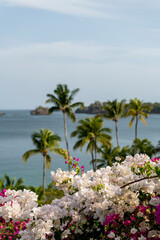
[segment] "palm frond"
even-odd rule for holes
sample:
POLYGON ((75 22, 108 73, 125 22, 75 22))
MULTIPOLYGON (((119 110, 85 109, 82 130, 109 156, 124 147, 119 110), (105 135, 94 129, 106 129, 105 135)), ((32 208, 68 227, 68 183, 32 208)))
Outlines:
POLYGON ((69 104, 71 102, 74 97, 77 93, 77 91, 78 93, 80 89, 78 88, 73 90, 72 89, 70 97, 68 98, 69 104))
POLYGON ((146 126, 146 122, 144 118, 141 116, 139 117, 141 121, 142 121, 145 126, 146 126))
POLYGON ((76 130, 72 132, 70 136, 71 138, 76 136, 80 133, 76 130))
POLYGON ((68 107, 73 108, 75 108, 78 107, 76 108, 80 107, 84 107, 84 103, 82 102, 77 102, 72 104, 68 107))
POLYGON ((73 122, 75 122, 76 118, 76 116, 70 108, 67 108, 65 112, 66 112, 68 116, 71 120, 73 122))
POLYGON ((49 97, 46 101, 46 103, 53 103, 57 106, 61 106, 61 104, 58 98, 51 94, 47 94, 47 97, 49 97))
POLYGON ((134 122, 135 117, 133 116, 130 121, 129 123, 129 127, 131 127, 133 124, 133 120, 134 122))
POLYGON ((48 109, 50 110, 48 110, 50 114, 56 111, 59 111, 60 109, 60 107, 58 106, 54 106, 52 107, 48 109))
POLYGON ((50 155, 47 155, 46 158, 46 165, 49 170, 51 163, 51 161, 52 159, 50 155))
POLYGON ((24 163, 27 163, 25 162, 29 159, 28 158, 32 156, 40 153, 40 150, 38 149, 33 149, 31 150, 30 150, 24 153, 22 157, 24 163))

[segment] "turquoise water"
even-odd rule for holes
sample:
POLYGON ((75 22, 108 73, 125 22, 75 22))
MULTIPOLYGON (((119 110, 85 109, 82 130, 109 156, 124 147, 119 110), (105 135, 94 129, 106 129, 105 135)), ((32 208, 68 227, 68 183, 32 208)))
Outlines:
MULTIPOLYGON (((38 186, 42 184, 42 177, 43 159, 41 155, 39 155, 29 158, 25 165, 22 161, 22 156, 24 152, 34 148, 34 145, 32 143, 31 137, 32 132, 41 130, 39 128, 49 128, 57 134, 60 135, 63 141, 61 143, 61 147, 65 148, 64 133, 63 121, 63 117, 61 113, 55 113, 51 115, 43 116, 36 116, 30 115, 29 110, 3 110, 7 114, 0 117, 0 177, 3 177, 6 172, 9 176, 18 178, 20 177, 24 178, 24 183, 27 185, 36 185, 38 186)), ((156 145, 160 139, 160 115, 153 114, 148 117, 147 122, 147 127, 145 127, 140 121, 138 127, 138 137, 142 139, 143 138, 148 138, 152 143, 152 144, 156 145)), ((67 122, 68 130, 69 145, 71 156, 80 158, 80 165, 85 165, 85 170, 91 169, 91 165, 89 163, 90 159, 90 155, 85 153, 85 148, 82 152, 78 150, 73 151, 73 146, 76 142, 76 138, 69 138, 71 132, 75 130, 77 124, 79 119, 83 119, 92 115, 81 114, 77 114, 77 121, 73 124, 68 118, 67 122)), ((131 128, 128 127, 129 122, 129 118, 124 119, 119 119, 119 138, 121 146, 128 145, 132 143, 134 136, 134 126, 131 128)), ((47 170, 46 177, 46 181, 47 183, 51 182, 50 175, 50 171, 54 171, 58 168, 62 168, 63 170, 67 170, 67 166, 66 166, 62 157, 56 155, 52 155, 53 159, 50 170, 47 170)), ((104 127, 108 127, 113 129, 112 138, 112 143, 116 146, 114 123, 114 121, 104 120, 104 127)))

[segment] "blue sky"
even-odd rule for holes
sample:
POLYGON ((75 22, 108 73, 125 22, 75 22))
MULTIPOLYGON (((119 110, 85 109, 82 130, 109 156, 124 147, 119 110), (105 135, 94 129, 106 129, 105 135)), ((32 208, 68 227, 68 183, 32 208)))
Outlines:
POLYGON ((160 0, 44 0, 0 0, 0 109, 32 109, 40 105, 45 106, 46 94, 52 93, 58 83, 67 84, 71 90, 75 88, 81 88, 74 101, 84 100, 85 104, 89 104, 97 100, 104 101, 116 99, 120 100, 124 98, 128 100, 135 97, 145 101, 160 102, 159 96, 160 82, 160 0))

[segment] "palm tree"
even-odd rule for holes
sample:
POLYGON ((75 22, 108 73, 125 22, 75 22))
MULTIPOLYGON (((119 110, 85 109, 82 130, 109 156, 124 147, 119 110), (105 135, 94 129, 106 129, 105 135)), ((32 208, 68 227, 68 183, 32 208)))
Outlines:
POLYGON ((48 153, 48 151, 50 151, 54 153, 58 153, 59 147, 59 141, 61 141, 61 139, 58 135, 54 134, 51 130, 45 129, 46 130, 40 129, 40 132, 34 132, 31 137, 32 137, 33 144, 36 146, 36 149, 28 150, 30 151, 25 152, 22 157, 24 162, 26 162, 27 161, 29 157, 33 156, 33 155, 41 153, 43 156, 43 201, 45 198, 45 175, 46 165, 49 169, 52 158, 48 153))
POLYGON ((86 120, 79 120, 79 124, 74 132, 71 133, 71 137, 73 137, 77 136, 79 140, 76 143, 73 148, 75 151, 78 147, 79 148, 82 150, 82 148, 87 144, 86 152, 90 151, 92 159, 93 169, 95 172, 97 169, 97 153, 98 153, 100 149, 98 144, 103 145, 107 145, 111 146, 111 136, 107 134, 110 133, 111 133, 111 129, 107 128, 103 128, 103 120, 99 117, 97 117, 89 118, 88 117, 84 119, 86 120), (93 160, 93 159, 95 159, 94 163, 93 160))
POLYGON ((14 178, 10 178, 6 173, 3 178, 0 179, 0 190, 7 189, 22 190, 26 188, 28 188, 23 184, 24 180, 21 178, 19 178, 16 182, 16 179, 14 178))
POLYGON ((113 148, 109 146, 105 146, 107 145, 103 146, 102 145, 101 152, 101 159, 98 159, 98 169, 103 167, 112 166, 115 161, 116 161, 115 158, 119 156, 120 149, 119 147, 115 147, 113 148))
MULTIPOLYGON (((138 138, 137 139, 136 145, 137 151, 137 153, 147 154, 151 159, 155 154, 159 152, 160 151, 157 151, 156 147, 154 147, 150 141, 146 138, 141 140, 138 138)), ((131 147, 131 151, 132 155, 134 153, 135 145, 135 140, 134 140, 132 145, 131 147)))
POLYGON ((124 161, 127 155, 130 155, 130 148, 129 146, 125 146, 121 149, 118 147, 113 147, 113 148, 109 146, 105 146, 107 145, 103 146, 102 145, 100 152, 101 150, 101 159, 98 159, 97 161, 98 165, 98 169, 103 167, 112 166, 114 162, 118 161, 117 160, 116 157, 120 158, 120 162, 124 161))
POLYGON ((143 101, 138 100, 140 99, 134 98, 135 99, 130 99, 130 101, 128 105, 127 104, 128 110, 126 114, 126 116, 130 116, 132 117, 130 123, 129 122, 129 127, 131 127, 133 123, 134 119, 136 121, 135 126, 135 143, 134 154, 136 154, 137 138, 137 132, 138 124, 138 120, 141 120, 144 124, 146 127, 146 122, 144 118, 148 118, 148 112, 150 112, 150 110, 151 110, 149 106, 143 103, 143 101))
POLYGON ((106 112, 106 114, 103 114, 103 116, 114 121, 115 122, 116 136, 117 142, 117 146, 120 147, 119 143, 118 130, 118 122, 119 118, 124 117, 125 104, 126 100, 122 99, 119 103, 116 98, 115 100, 111 101, 107 101, 104 106, 103 108, 106 112))
POLYGON ((124 161, 126 158, 126 156, 131 155, 131 147, 127 145, 128 146, 124 146, 121 150, 120 148, 119 156, 121 159, 120 163, 121 162, 124 161))
POLYGON ((57 111, 61 111, 63 114, 64 124, 65 138, 67 151, 69 152, 69 147, 67 135, 66 114, 69 116, 68 117, 73 121, 71 122, 75 122, 76 118, 75 113, 74 115, 73 109, 77 107, 83 107, 83 103, 81 102, 72 103, 73 99, 75 95, 79 90, 78 88, 71 91, 68 89, 67 85, 58 84, 56 89, 54 90, 54 94, 47 94, 48 100, 47 98, 46 103, 51 103, 55 105, 49 109, 49 113, 51 113, 57 111))

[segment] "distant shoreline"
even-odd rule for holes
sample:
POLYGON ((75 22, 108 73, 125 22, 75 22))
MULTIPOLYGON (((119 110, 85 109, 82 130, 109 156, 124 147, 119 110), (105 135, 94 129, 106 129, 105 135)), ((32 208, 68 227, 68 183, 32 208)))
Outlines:
MULTIPOLYGON (((74 112, 78 114, 80 113, 87 114, 104 114, 107 112, 103 110, 103 108, 106 103, 106 102, 101 103, 100 101, 97 101, 93 103, 88 106, 84 106, 83 108, 79 108, 74 112)), ((149 113, 150 114, 160 114, 160 103, 156 102, 154 103, 148 102, 144 102, 144 105, 150 106, 151 110, 149 113)))

